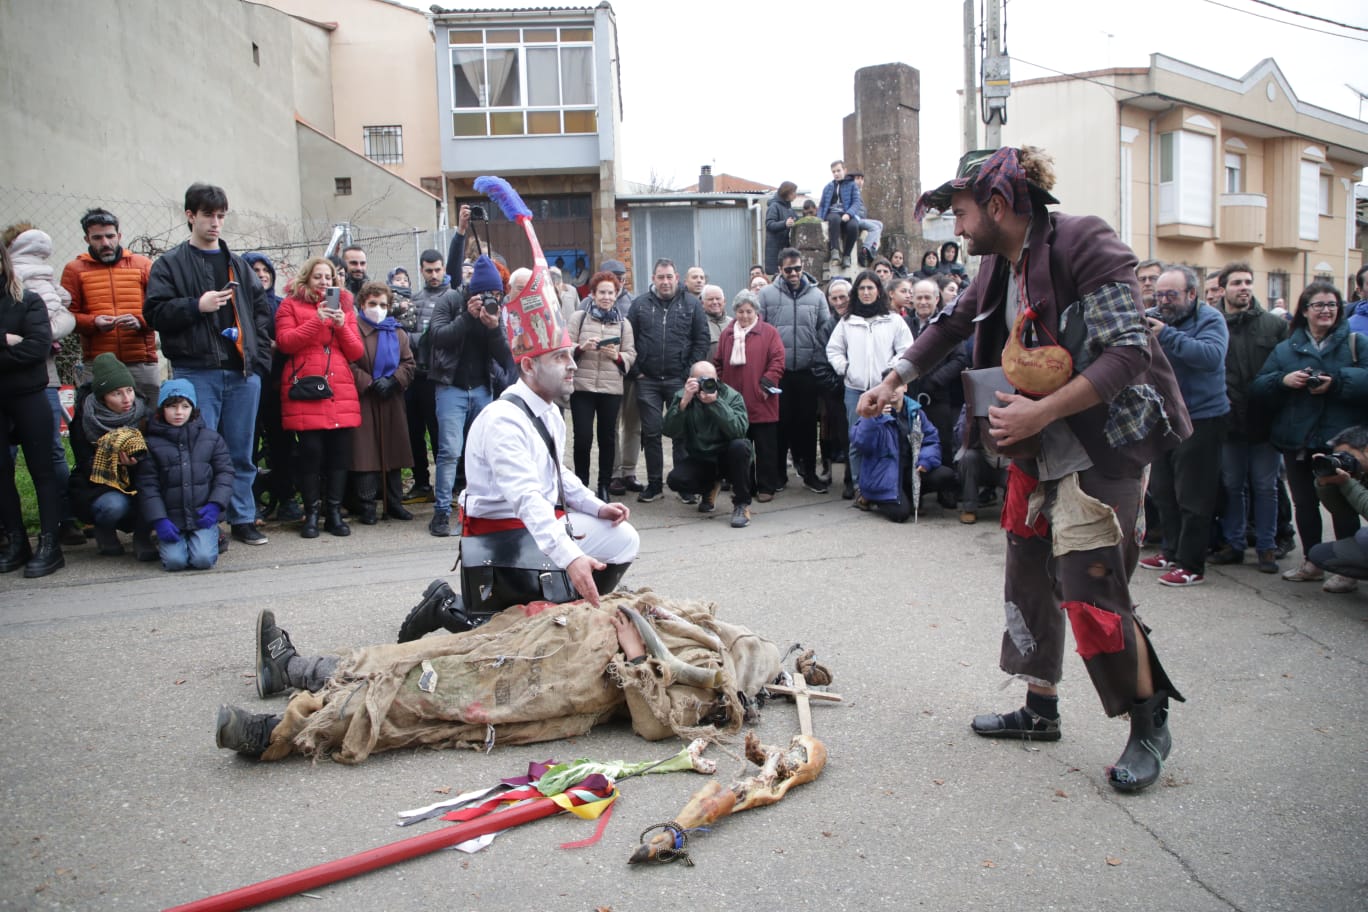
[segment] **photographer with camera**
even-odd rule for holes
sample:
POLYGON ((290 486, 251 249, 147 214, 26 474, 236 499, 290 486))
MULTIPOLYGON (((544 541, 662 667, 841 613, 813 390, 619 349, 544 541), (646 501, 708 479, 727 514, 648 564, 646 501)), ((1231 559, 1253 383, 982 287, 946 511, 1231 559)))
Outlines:
MULTIPOLYGON (((1345 591, 1336 577, 1325 579, 1324 571, 1310 559, 1310 550, 1322 540, 1322 520, 1312 468, 1312 457, 1329 449, 1325 442, 1360 420, 1368 405, 1368 372, 1360 360, 1368 349, 1368 339, 1351 332, 1345 320, 1342 296, 1330 283, 1313 282, 1302 292, 1291 325, 1291 335, 1274 349, 1253 385, 1252 396, 1268 401, 1273 412, 1271 442, 1283 452, 1298 533, 1305 557, 1298 567, 1283 573, 1283 579, 1296 582, 1325 580, 1326 591, 1345 591)), ((1358 526, 1358 516, 1348 511, 1331 514, 1336 540, 1351 537, 1358 526)))
POLYGON ((500 309, 504 296, 505 286, 492 260, 483 255, 477 259, 471 281, 463 288, 441 298, 435 307, 426 338, 430 345, 431 357, 429 375, 435 386, 435 402, 439 433, 436 461, 435 509, 428 529, 433 536, 444 537, 450 534, 450 516, 457 465, 463 449, 465 424, 487 406, 502 388, 494 390, 494 380, 512 371, 511 353, 500 325, 500 309))
POLYGON ((731 522, 732 528, 742 528, 750 524, 752 446, 747 436, 749 422, 747 406, 740 392, 718 381, 716 368, 709 360, 694 363, 683 387, 674 397, 664 417, 663 432, 685 451, 684 457, 675 461, 666 481, 668 486, 682 496, 703 495, 698 508, 700 513, 713 514, 722 479, 729 481, 732 487, 733 512, 731 522))
MULTIPOLYGON (((1368 425, 1359 425, 1344 430, 1328 441, 1333 452, 1313 456, 1311 466, 1316 482, 1316 491, 1320 501, 1335 518, 1342 515, 1368 518, 1368 487, 1364 481, 1368 476, 1368 425)), ((1333 542, 1317 544, 1308 551, 1308 559, 1320 569, 1330 574, 1326 579, 1325 590, 1332 592, 1350 592, 1358 587, 1358 579, 1368 579, 1368 527, 1361 526, 1350 536, 1340 538, 1333 542)))

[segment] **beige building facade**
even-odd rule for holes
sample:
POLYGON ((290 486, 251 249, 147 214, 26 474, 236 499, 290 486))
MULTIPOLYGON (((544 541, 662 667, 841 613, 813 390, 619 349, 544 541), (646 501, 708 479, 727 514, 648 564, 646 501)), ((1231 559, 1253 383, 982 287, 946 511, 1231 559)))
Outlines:
POLYGON ((329 49, 327 64, 329 84, 327 120, 306 119, 334 139, 410 182, 440 195, 440 148, 438 132, 436 79, 431 66, 434 39, 427 12, 389 0, 267 0, 270 6, 316 25, 327 32, 329 49))
POLYGON ((1290 307, 1307 283, 1323 278, 1348 291, 1363 258, 1355 239, 1355 188, 1368 164, 1368 124, 1300 101, 1272 58, 1263 60, 1242 77, 1226 76, 1156 53, 1149 67, 1107 70, 1013 83, 1010 103, 1011 116, 1003 131, 1003 143, 1039 145, 1053 153, 1059 174, 1055 192, 1065 212, 1095 214, 1110 222, 1141 259, 1153 258, 1210 271, 1232 261, 1248 261, 1255 273, 1257 298, 1270 305, 1283 297, 1290 307))
MULTIPOLYGON (((224 236, 236 249, 262 249, 278 259, 300 261, 330 238, 333 224, 349 223, 369 237, 437 229, 439 200, 416 184, 338 145, 331 136, 338 122, 333 86, 335 34, 329 27, 247 0, 182 0, 171 6, 160 0, 121 0, 116 5, 52 0, 7 3, 0 39, 0 89, 6 100, 0 111, 0 221, 32 221, 54 236, 54 258, 59 264, 85 250, 78 221, 87 207, 104 206, 120 217, 125 246, 153 255, 186 239, 182 195, 191 182, 206 181, 224 187, 231 205, 224 236), (53 48, 99 49, 96 53, 55 54, 53 48)), ((416 267, 415 243, 402 237, 393 254, 416 267)))

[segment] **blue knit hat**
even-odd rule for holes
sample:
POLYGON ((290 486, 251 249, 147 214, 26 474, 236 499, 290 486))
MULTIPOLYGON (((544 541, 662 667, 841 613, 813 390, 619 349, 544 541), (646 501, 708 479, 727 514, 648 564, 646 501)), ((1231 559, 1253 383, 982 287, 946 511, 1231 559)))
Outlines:
POLYGON ((482 255, 476 259, 468 286, 471 293, 497 292, 504 293, 504 284, 495 264, 488 256, 482 255))
POLYGON ((161 386, 158 397, 158 408, 162 408, 169 399, 176 397, 182 397, 188 400, 192 407, 197 407, 195 389, 189 381, 184 379, 173 379, 164 382, 161 386))

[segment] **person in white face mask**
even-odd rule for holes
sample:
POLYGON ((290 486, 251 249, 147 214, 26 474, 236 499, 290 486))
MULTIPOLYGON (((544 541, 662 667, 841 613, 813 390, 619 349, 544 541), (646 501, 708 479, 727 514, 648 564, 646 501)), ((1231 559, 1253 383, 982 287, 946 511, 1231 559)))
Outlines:
POLYGON ((361 424, 354 437, 351 468, 361 509, 360 522, 365 525, 375 525, 378 520, 377 498, 382 499, 384 516, 406 522, 414 517, 403 505, 402 469, 414 466, 409 440, 404 391, 413 381, 416 366, 408 335, 389 314, 394 294, 385 284, 369 283, 362 287, 358 300, 358 326, 365 352, 351 367, 361 406, 361 424), (384 478, 383 491, 380 484, 381 474, 384 478))

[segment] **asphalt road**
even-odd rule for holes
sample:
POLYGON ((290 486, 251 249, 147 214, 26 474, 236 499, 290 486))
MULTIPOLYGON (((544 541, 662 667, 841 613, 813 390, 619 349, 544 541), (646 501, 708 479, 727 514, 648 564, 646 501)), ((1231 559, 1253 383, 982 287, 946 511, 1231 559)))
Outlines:
MULTIPOLYGON (((780 642, 816 647, 845 703, 814 706, 815 729, 831 752, 826 772, 778 805, 728 819, 690 844, 695 866, 627 867, 642 829, 673 817, 704 779, 688 772, 629 780, 601 843, 572 851, 556 846, 589 835, 593 825, 562 816, 510 831, 476 856, 445 851, 278 903, 280 909, 618 910, 851 909, 1361 910, 1368 906, 1368 733, 1368 592, 1334 596, 1239 566, 1210 569, 1206 586, 1171 591, 1142 574, 1134 591, 1169 670, 1190 700, 1172 713, 1175 747, 1161 785, 1134 797, 1112 792, 1103 772, 1125 743, 1127 723, 1105 718, 1077 655, 1069 654, 1062 694, 1064 740, 1038 747, 981 740, 966 727, 974 712, 1018 706, 1021 693, 995 667, 1001 612, 1002 534, 990 517, 968 527, 932 506, 917 525, 895 526, 830 497, 792 490, 757 508, 750 529, 731 530, 724 507, 710 520, 672 499, 633 508, 644 550, 624 582, 676 596, 716 600, 723 614, 780 642)), ((356 767, 298 759, 259 765, 214 747, 213 721, 220 702, 276 709, 286 700, 257 701, 252 675, 254 617, 271 607, 305 653, 393 640, 399 621, 428 580, 450 568, 454 542, 429 537, 421 521, 356 528, 351 538, 302 541, 291 528, 271 527, 268 547, 233 546, 214 572, 169 574, 126 558, 96 558, 92 546, 70 550, 67 569, 42 581, 0 576, 0 752, 6 825, 0 839, 0 909, 152 909, 182 903, 427 831, 438 824, 396 829, 394 813, 521 773, 533 759, 662 759, 678 742, 644 743, 623 726, 602 728, 570 744, 379 755, 356 767)), ((783 743, 798 729, 795 709, 781 702, 767 707, 758 731, 767 743, 783 743)), ((741 762, 714 749, 724 780, 742 771, 741 762)))

